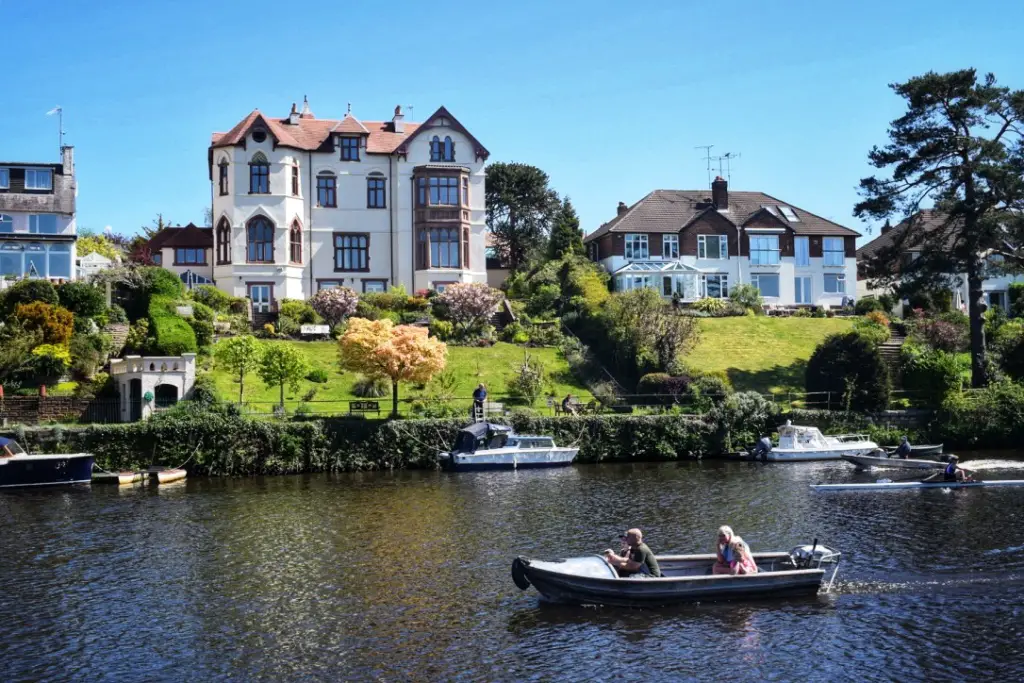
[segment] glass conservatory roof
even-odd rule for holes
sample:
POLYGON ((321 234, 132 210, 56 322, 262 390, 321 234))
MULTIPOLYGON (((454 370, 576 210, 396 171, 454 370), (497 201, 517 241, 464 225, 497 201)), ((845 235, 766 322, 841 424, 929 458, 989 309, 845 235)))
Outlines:
POLYGON ((613 275, 628 273, 700 273, 700 270, 692 266, 687 265, 678 261, 667 261, 634 261, 615 271, 613 275))

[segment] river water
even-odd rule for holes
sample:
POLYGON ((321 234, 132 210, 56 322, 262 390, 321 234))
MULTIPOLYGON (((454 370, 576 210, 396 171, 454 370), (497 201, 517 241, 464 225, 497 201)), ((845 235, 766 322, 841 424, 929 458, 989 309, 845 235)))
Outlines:
MULTIPOLYGON (((197 479, 162 489, 104 487, 6 492, 0 497, 0 681, 323 681, 686 680, 959 680, 994 676, 1003 681, 1024 679, 1024 489, 997 489, 813 493, 809 483, 858 479, 845 463, 762 464, 708 462, 577 466, 561 470, 456 474, 412 472, 240 479, 197 479), (553 606, 513 586, 508 567, 516 554, 548 559, 601 551, 626 527, 640 526, 655 552, 710 552, 722 523, 729 523, 757 550, 785 550, 814 538, 845 553, 834 593, 811 598, 643 610, 553 606)), ((1024 464, 988 459, 976 465, 989 478, 1024 478, 1024 464)))

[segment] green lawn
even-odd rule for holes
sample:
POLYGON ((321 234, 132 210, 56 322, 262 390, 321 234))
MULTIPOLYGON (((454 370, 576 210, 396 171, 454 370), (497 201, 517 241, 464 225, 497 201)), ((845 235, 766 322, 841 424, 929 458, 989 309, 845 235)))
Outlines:
POLYGON ((726 372, 736 390, 750 390, 762 392, 804 391, 804 380, 807 361, 820 341, 829 334, 849 330, 852 326, 852 319, 783 318, 758 316, 753 317, 704 318, 699 320, 702 336, 697 348, 685 357, 686 364, 695 369, 726 372))
MULTIPOLYGON (((485 382, 492 398, 499 401, 506 392, 506 378, 512 373, 512 365, 523 358, 524 348, 505 343, 497 343, 493 347, 485 348, 448 346, 448 369, 454 371, 458 379, 456 396, 468 399, 478 383, 485 382)), ((289 344, 302 352, 312 367, 324 369, 329 375, 328 382, 319 385, 303 379, 297 392, 286 387, 286 401, 300 401, 309 390, 315 387, 317 391, 314 401, 345 401, 358 399, 351 392, 352 385, 358 377, 355 373, 340 371, 337 358, 337 343, 331 342, 269 341, 270 344, 289 344)), ((591 397, 588 391, 578 384, 558 350, 554 348, 526 348, 531 357, 543 362, 555 393, 560 399, 569 392, 587 402, 591 397)), ((278 388, 265 386, 256 373, 246 376, 245 401, 252 403, 277 403, 279 395, 278 388)), ((215 361, 212 373, 219 393, 225 400, 238 401, 238 381, 217 368, 215 361)), ((429 392, 417 391, 413 385, 400 385, 399 399, 404 399, 422 395, 429 392)), ((330 406, 335 410, 346 410, 344 406, 330 406)))

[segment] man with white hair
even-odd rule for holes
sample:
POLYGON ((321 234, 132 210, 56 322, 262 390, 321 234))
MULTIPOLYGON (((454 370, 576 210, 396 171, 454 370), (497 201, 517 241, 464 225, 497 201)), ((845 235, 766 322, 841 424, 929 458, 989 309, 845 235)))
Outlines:
POLYGON ((610 549, 604 551, 604 556, 608 563, 616 569, 620 576, 626 577, 634 575, 657 577, 662 576, 658 563, 653 553, 647 545, 643 542, 641 529, 632 528, 620 537, 626 546, 623 556, 616 554, 610 549))

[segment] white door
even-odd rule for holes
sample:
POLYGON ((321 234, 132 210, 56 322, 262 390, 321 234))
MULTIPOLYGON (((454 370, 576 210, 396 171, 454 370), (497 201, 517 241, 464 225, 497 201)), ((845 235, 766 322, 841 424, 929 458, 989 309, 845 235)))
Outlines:
POLYGON ((252 302, 254 313, 266 313, 270 312, 271 298, 271 286, 266 284, 251 284, 249 287, 249 295, 252 302))
POLYGON ((811 304, 811 278, 808 276, 795 277, 795 303, 800 304, 811 304))

